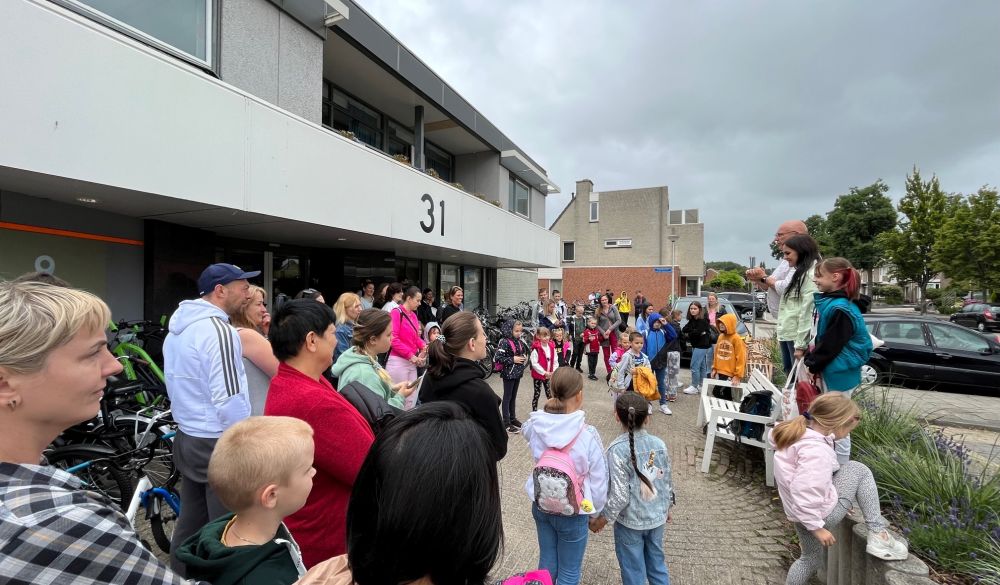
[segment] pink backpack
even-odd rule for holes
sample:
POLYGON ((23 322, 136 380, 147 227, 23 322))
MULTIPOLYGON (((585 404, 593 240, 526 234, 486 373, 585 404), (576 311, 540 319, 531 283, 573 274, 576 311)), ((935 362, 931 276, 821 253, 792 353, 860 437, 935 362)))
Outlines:
POLYGON ((544 569, 540 569, 517 574, 497 582, 493 585, 552 585, 552 580, 549 572, 544 569))
POLYGON ((532 473, 535 496, 535 503, 540 511, 554 515, 573 516, 579 513, 583 499, 583 480, 577 472, 570 453, 573 446, 586 427, 585 424, 571 442, 561 449, 550 447, 544 451, 534 467, 532 473))
MULTIPOLYGON (((504 368, 504 364, 498 360, 494 360, 494 367, 493 371, 496 373, 502 372, 504 368)), ((516 355, 516 350, 514 342, 509 338, 504 340, 511 346, 512 355, 516 355)))

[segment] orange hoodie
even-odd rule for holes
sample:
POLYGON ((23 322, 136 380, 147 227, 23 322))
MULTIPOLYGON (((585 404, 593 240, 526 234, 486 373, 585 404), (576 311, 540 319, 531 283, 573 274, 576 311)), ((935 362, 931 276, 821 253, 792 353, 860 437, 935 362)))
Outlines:
POLYGON ((728 312, 719 318, 725 325, 727 333, 721 333, 715 348, 712 368, 720 375, 730 377, 737 376, 744 379, 747 359, 747 345, 737 332, 737 316, 728 312))

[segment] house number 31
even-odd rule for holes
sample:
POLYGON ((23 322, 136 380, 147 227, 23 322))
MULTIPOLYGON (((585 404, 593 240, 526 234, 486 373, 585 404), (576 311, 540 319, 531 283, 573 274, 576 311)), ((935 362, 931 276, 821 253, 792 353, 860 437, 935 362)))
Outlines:
MULTIPOLYGON (((427 208, 426 212, 429 219, 429 223, 424 222, 428 220, 420 220, 420 226, 425 233, 433 233, 436 221, 434 201, 431 195, 427 194, 423 194, 420 200, 427 203, 427 208)), ((445 201, 439 201, 438 203, 440 210, 440 235, 445 236, 445 201)))

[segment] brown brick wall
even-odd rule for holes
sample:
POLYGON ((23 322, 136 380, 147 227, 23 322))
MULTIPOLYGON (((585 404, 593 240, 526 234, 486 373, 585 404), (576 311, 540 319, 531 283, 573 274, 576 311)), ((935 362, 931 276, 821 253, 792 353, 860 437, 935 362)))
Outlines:
POLYGON ((652 267, 631 267, 627 268, 607 267, 591 267, 569 268, 563 267, 563 296, 569 303, 578 299, 586 299, 587 294, 596 290, 601 291, 611 287, 616 296, 624 289, 630 300, 634 298, 636 289, 641 290, 654 306, 658 308, 665 306, 670 298, 670 275, 676 275, 676 295, 680 296, 684 294, 678 269, 671 273, 656 273, 652 267))
MULTIPOLYGON (((538 279, 538 289, 544 288, 549 290, 551 295, 550 279, 538 279)), ((536 296, 531 300, 537 299, 537 294, 536 296)))

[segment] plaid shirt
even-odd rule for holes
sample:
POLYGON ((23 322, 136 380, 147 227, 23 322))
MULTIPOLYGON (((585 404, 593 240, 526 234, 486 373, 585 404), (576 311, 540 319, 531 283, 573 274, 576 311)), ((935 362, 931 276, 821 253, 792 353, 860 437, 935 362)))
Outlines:
POLYGON ((122 513, 108 500, 98 493, 81 489, 83 483, 73 475, 49 466, 0 463, 0 582, 12 585, 85 585, 111 583, 118 585, 163 584, 182 585, 186 582, 167 568, 140 544, 140 540, 122 513))

